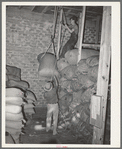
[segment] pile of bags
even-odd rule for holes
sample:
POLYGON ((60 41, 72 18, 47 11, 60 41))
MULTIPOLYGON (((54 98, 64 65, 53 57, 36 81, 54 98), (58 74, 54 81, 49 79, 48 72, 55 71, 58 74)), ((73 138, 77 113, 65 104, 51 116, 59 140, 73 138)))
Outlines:
MULTIPOLYGON (((23 126, 24 128, 24 123, 26 123, 22 110, 22 106, 24 103, 24 99, 23 101, 24 95, 24 94, 20 89, 14 88, 7 88, 6 91, 6 96, 5 103, 6 101, 5 117, 6 121, 5 124, 6 128, 6 132, 8 132, 12 137, 15 143, 19 143, 19 138, 22 131, 23 126)), ((7 142, 5 143, 9 143, 11 142, 7 142)))
POLYGON ((28 119, 31 118, 32 118, 32 114, 35 114, 35 109, 34 111, 35 104, 34 104, 36 101, 37 100, 35 95, 32 91, 28 90, 26 90, 25 94, 25 98, 26 102, 23 107, 25 115, 28 119))
POLYGON ((6 132, 10 133, 11 134, 6 137, 10 137, 10 135, 12 136, 15 142, 15 143, 19 143, 19 137, 21 133, 21 128, 24 127, 22 120, 27 121, 26 124, 32 119, 32 115, 35 114, 35 110, 34 110, 36 99, 37 101, 35 94, 31 91, 29 89, 29 83, 25 81, 21 80, 21 69, 20 69, 16 67, 7 65, 6 68, 6 126, 6 132))
POLYGON ((88 133, 89 135, 90 139, 91 137, 92 127, 89 122, 90 120, 90 107, 91 95, 96 93, 96 88, 98 71, 99 59, 99 52, 85 49, 82 50, 82 56, 81 60, 77 63, 78 52, 77 49, 76 49, 69 51, 65 54, 65 58, 60 59, 57 63, 58 70, 61 76, 59 82, 60 86, 59 99, 59 105, 61 113, 59 117, 60 122, 59 123, 59 128, 61 129, 65 127, 69 127, 74 131, 78 129, 77 134, 79 131, 82 136, 87 129, 88 132, 86 136, 86 140, 88 139, 88 133), (87 124, 82 127, 82 123, 87 124), (74 130, 73 127, 76 126, 74 130), (77 127, 80 125, 81 127, 77 127))

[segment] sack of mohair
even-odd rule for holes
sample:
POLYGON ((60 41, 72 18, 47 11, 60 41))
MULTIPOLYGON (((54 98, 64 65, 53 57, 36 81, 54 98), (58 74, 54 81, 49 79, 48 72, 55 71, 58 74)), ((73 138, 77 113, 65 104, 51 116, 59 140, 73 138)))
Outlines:
POLYGON ((66 90, 61 88, 58 95, 59 99, 61 99, 65 94, 66 96, 67 92, 66 90))
POLYGON ((65 59, 67 60, 70 65, 74 65, 77 64, 78 54, 78 50, 76 49, 72 49, 74 50, 67 51, 65 55, 65 59))
POLYGON ((8 83, 8 87, 15 87, 25 90, 29 88, 29 83, 25 81, 22 80, 18 81, 13 80, 9 80, 8 83))
POLYGON ((81 90, 82 86, 82 84, 80 84, 78 79, 75 79, 71 81, 71 87, 74 92, 76 92, 80 90, 81 90))
MULTIPOLYGON (((74 50, 67 51, 65 55, 66 60, 67 58, 68 63, 72 65, 77 64, 78 58, 78 49, 72 49, 74 50)), ((96 51, 92 49, 82 49, 81 55, 81 59, 87 59, 87 58, 95 55, 99 55, 99 51, 96 51)))
POLYGON ((64 58, 61 58, 61 59, 57 61, 57 67, 59 71, 63 70, 65 67, 69 66, 69 65, 68 61, 64 58))
POLYGON ((85 102, 90 102, 91 100, 91 96, 94 94, 95 90, 94 92, 94 87, 89 87, 88 89, 84 91, 81 97, 82 101, 85 102))
POLYGON ((69 94, 66 94, 60 99, 63 100, 64 103, 69 106, 73 100, 73 95, 68 93, 69 94))
POLYGON ((67 94, 63 96, 59 101, 59 107, 62 113, 64 113, 68 111, 69 110, 69 106, 71 103, 73 99, 73 98, 72 94, 67 94))
POLYGON ((12 76, 13 81, 15 76, 15 79, 17 77, 19 81, 21 77, 21 69, 14 66, 12 66, 6 65, 6 74, 8 75, 12 75, 13 77, 12 76))
POLYGON ((90 80, 88 75, 84 75, 82 74, 78 76, 78 81, 81 86, 82 84, 82 87, 87 88, 88 88, 93 85, 94 85, 94 82, 91 80, 90 80))
POLYGON ((88 65, 93 67, 94 66, 99 65, 99 55, 97 56, 92 56, 86 59, 86 64, 88 64, 88 65))
POLYGON ((89 76, 95 80, 93 81, 97 81, 98 73, 98 65, 92 67, 89 67, 88 73, 88 77, 89 76))
POLYGON ((83 93, 85 90, 83 87, 82 89, 76 92, 73 92, 73 101, 75 101, 77 103, 81 103, 82 101, 81 97, 83 93))
POLYGON ((57 76, 59 78, 60 75, 57 68, 57 62, 56 57, 55 55, 51 53, 48 53, 44 54, 46 53, 42 53, 38 55, 37 59, 39 63, 38 73, 39 75, 39 79, 44 80, 51 80, 52 77, 57 76))
POLYGON ((76 77, 75 70, 76 72, 77 66, 75 65, 72 65, 68 66, 61 71, 61 73, 62 77, 63 77, 69 80, 74 79, 72 78, 76 77))
POLYGON ((86 64, 86 59, 81 59, 78 64, 77 69, 77 71, 83 74, 87 74, 89 69, 89 65, 86 64))
POLYGON ((25 95, 27 100, 37 101, 35 100, 37 100, 35 95, 32 91, 28 90, 26 90, 25 95))

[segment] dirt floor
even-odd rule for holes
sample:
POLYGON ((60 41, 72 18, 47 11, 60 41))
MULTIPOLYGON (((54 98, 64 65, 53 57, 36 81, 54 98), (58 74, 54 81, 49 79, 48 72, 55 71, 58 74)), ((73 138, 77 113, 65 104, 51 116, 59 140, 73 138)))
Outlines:
MULTIPOLYGON (((48 132, 45 131, 46 121, 46 108, 36 108, 36 114, 35 114, 31 117, 33 118, 29 120, 24 128, 24 130, 25 134, 20 136, 20 144, 85 144, 85 140, 78 140, 75 135, 70 132, 72 131, 66 130, 58 130, 58 134, 54 136, 52 130, 51 130, 48 132), (35 125, 42 125, 42 129, 40 130, 35 130, 35 125)), ((106 136, 105 143, 108 144, 109 144, 110 132, 107 131, 106 136)))

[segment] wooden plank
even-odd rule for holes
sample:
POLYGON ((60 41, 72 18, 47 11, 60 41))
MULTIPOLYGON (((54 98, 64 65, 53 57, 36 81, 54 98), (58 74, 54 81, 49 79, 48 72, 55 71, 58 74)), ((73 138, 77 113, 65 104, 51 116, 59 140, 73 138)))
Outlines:
POLYGON ((95 126, 99 128, 103 127, 102 126, 102 108, 101 104, 103 99, 102 98, 101 96, 93 95, 92 94, 91 100, 90 115, 90 124, 95 126))
POLYGON ((45 13, 47 11, 48 7, 49 6, 44 6, 46 7, 42 10, 41 14, 45 13))
POLYGON ((103 114, 102 121, 102 128, 100 129, 94 126, 93 134, 93 138, 92 143, 95 144, 103 144, 104 135, 105 121, 106 114, 107 96, 108 90, 109 72, 110 65, 111 49, 111 7, 109 6, 104 6, 103 9, 103 14, 102 31, 101 42, 100 53, 99 68, 98 73, 97 90, 97 95, 99 95, 103 97, 102 106, 102 116, 103 114))
POLYGON ((92 47, 93 48, 100 47, 100 44, 89 44, 83 43, 82 46, 87 47, 92 47))
POLYGON ((36 6, 33 6, 31 10, 32 12, 36 6))
POLYGON ((100 20, 100 16, 97 16, 96 23, 96 38, 95 43, 97 44, 98 43, 99 35, 99 30, 100 20))
POLYGON ((61 9, 60 12, 59 27, 59 31, 58 38, 58 44, 57 55, 57 59, 59 59, 59 53, 61 41, 61 35, 62 25, 62 21, 63 9, 61 9))
POLYGON ((86 6, 83 6, 83 11, 84 12, 80 13, 79 23, 79 27, 78 40, 78 45, 77 43, 78 51, 78 59, 77 63, 80 61, 81 57, 82 48, 83 34, 84 29, 85 17, 86 6))

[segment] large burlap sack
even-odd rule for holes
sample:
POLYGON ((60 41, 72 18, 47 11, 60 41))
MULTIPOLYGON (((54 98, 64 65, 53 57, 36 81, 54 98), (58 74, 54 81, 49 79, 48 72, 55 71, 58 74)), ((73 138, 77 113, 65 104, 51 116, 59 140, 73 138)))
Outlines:
POLYGON ((81 90, 82 86, 82 84, 80 84, 78 79, 75 79, 71 81, 71 87, 74 92, 76 92, 80 90, 81 90))
POLYGON ((95 81, 97 81, 98 73, 98 65, 92 67, 90 67, 88 71, 88 76, 92 77, 94 80, 95 81))
POLYGON ((22 79, 17 76, 12 75, 10 74, 6 74, 8 78, 8 80, 12 80, 19 81, 22 79))
MULTIPOLYGON (((78 56, 78 50, 76 49, 75 49, 68 51, 65 55, 65 57, 67 60, 69 64, 77 64, 78 56)), ((83 49, 82 48, 81 59, 87 59, 87 58, 92 56, 95 55, 99 55, 99 51, 96 51, 92 49, 83 49)))
POLYGON ((25 81, 22 80, 18 81, 13 80, 9 80, 8 84, 9 82, 8 87, 15 87, 25 90, 29 88, 29 83, 25 81))
POLYGON ((73 65, 77 64, 78 54, 78 50, 76 49, 72 49, 74 50, 67 51, 65 55, 65 59, 67 60, 69 64, 73 65))
POLYGON ((88 89, 84 91, 81 97, 82 101, 85 102, 90 102, 91 101, 91 97, 94 93, 94 88, 89 87, 88 89))
POLYGON ((20 113, 22 111, 22 107, 17 105, 15 105, 7 104, 5 110, 6 112, 16 114, 20 113))
POLYGON ((6 104, 18 105, 22 105, 23 103, 24 102, 22 97, 7 97, 5 98, 6 104))
POLYGON ((90 80, 88 75, 84 75, 82 74, 78 76, 79 85, 80 84, 83 86, 81 87, 88 88, 93 85, 94 85, 94 82, 91 80, 90 80))
POLYGON ((54 75, 58 77, 58 79, 60 75, 57 69, 57 64, 56 57, 55 55, 51 53, 48 53, 44 54, 46 53, 42 53, 40 54, 39 54, 37 58, 39 62, 39 66, 38 70, 39 76, 40 79, 45 80, 49 79, 50 80, 54 75))
POLYGON ((86 103, 81 103, 80 105, 76 106, 74 110, 75 110, 76 113, 79 113, 80 117, 81 120, 85 122, 86 122, 90 115, 90 111, 89 106, 90 103, 88 102, 86 103))
POLYGON ((61 99, 65 94, 66 96, 67 92, 66 90, 61 88, 61 89, 58 95, 59 99, 61 99))
POLYGON ((73 95, 71 94, 67 94, 65 95, 61 98, 63 106, 64 105, 66 104, 68 107, 70 105, 73 100, 73 95))
POLYGON ((15 144, 14 140, 10 134, 9 134, 5 136, 5 140, 6 142, 4 143, 9 144, 15 144))
POLYGON ((89 64, 87 65, 94 67, 92 66, 99 65, 99 55, 97 56, 92 56, 86 59, 86 64, 89 64))
POLYGON ((73 93, 73 101, 75 101, 77 103, 81 103, 82 102, 81 97, 83 93, 85 90, 83 87, 80 91, 74 92, 73 93))
POLYGON ((6 65, 6 74, 9 75, 15 76, 13 77, 12 77, 14 81, 14 77, 16 78, 17 76, 19 80, 20 78, 21 80, 21 69, 14 66, 12 66, 6 65))
POLYGON ((72 65, 68 66, 61 71, 61 73, 62 77, 63 77, 69 80, 74 79, 72 78, 76 77, 76 74, 75 74, 77 67, 76 65, 72 65))
POLYGON ((33 110, 34 106, 32 103, 28 103, 24 105, 24 110, 27 109, 31 109, 32 108, 33 110))
POLYGON ((6 112, 5 115, 6 120, 15 121, 22 121, 24 117, 22 112, 15 114, 17 113, 10 113, 6 112))
POLYGON ((66 90, 68 93, 72 93, 73 91, 71 85, 71 81, 69 80, 65 80, 67 81, 62 81, 60 84, 61 88, 66 90))
POLYGON ((81 59, 78 64, 77 69, 77 71, 83 74, 87 74, 89 69, 89 65, 86 64, 86 59, 81 59))
POLYGON ((61 58, 61 59, 57 61, 57 67, 59 71, 63 70, 65 67, 69 66, 69 64, 65 58, 61 58))
POLYGON ((26 90, 25 95, 27 100, 31 100, 36 101, 37 99, 35 95, 32 91, 28 90, 26 90))
POLYGON ((16 134, 12 134, 12 138, 13 138, 16 144, 19 144, 20 133, 18 131, 16 134))
POLYGON ((24 128, 24 126, 21 121, 11 121, 7 120, 6 123, 6 127, 12 128, 15 129, 21 129, 23 126, 24 128))
POLYGON ((4 129, 7 129, 5 130, 11 134, 16 134, 17 132, 21 133, 21 127, 20 129, 16 129, 7 127, 4 129))
POLYGON ((27 108, 29 109, 25 109, 24 112, 27 114, 31 114, 29 115, 34 114, 35 114, 35 112, 33 108, 27 108))
POLYGON ((24 93, 21 89, 15 88, 6 88, 6 97, 22 97, 23 98, 24 97, 24 93))

